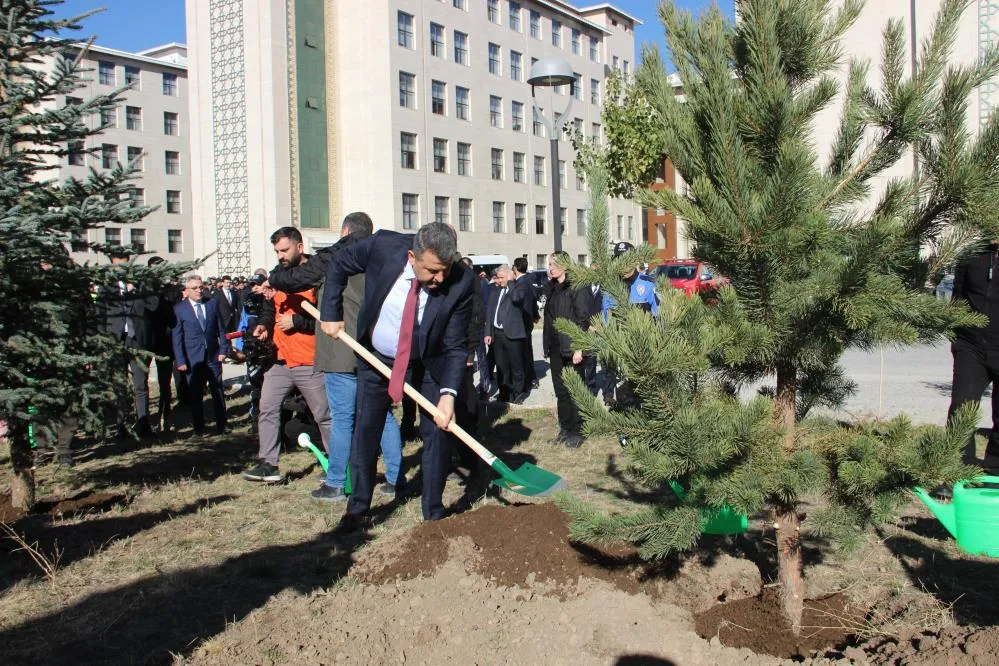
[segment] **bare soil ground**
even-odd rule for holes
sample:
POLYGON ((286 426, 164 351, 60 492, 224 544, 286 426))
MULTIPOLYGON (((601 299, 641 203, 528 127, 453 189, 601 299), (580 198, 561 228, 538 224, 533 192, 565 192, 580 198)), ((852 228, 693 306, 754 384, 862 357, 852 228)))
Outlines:
MULTIPOLYGON (((189 439, 182 433, 149 445, 85 443, 77 452, 80 464, 69 473, 39 465, 39 505, 30 516, 19 516, 0 495, 0 515, 18 538, 0 536, 0 641, 5 664, 149 664, 172 663, 255 664, 386 663, 767 664, 785 661, 764 651, 820 663, 850 660, 875 663, 994 663, 999 644, 996 561, 964 556, 929 515, 914 503, 909 516, 847 557, 833 557, 809 541, 809 595, 827 602, 808 623, 807 640, 781 644, 779 620, 765 614, 774 576, 771 537, 757 522, 746 537, 714 539, 686 557, 653 564, 641 562, 628 547, 584 548, 567 541, 566 518, 551 505, 449 484, 445 499, 462 513, 439 523, 421 523, 418 500, 398 505, 376 499, 376 527, 369 534, 344 537, 332 534, 343 507, 316 504, 307 493, 318 485, 318 467, 308 453, 293 451, 281 456, 288 483, 265 487, 243 481, 237 474, 253 459, 257 442, 244 434, 189 439), (26 548, 33 548, 47 568, 31 558, 26 548)), ((610 511, 622 510, 665 491, 633 485, 619 470, 619 446, 610 440, 593 440, 577 451, 548 445, 555 432, 553 414, 542 409, 492 413, 485 442, 514 466, 529 460, 564 475, 572 492, 610 511)), ((408 443, 404 452, 410 481, 418 471, 418 443, 408 443)))

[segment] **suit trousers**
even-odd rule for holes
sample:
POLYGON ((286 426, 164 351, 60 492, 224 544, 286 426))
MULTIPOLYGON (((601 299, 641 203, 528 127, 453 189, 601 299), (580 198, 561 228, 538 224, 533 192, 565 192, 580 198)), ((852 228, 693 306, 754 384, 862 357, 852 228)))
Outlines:
POLYGON ((537 378, 534 362, 535 357, 534 352, 532 330, 533 332, 533 320, 527 319, 526 323, 527 335, 522 349, 523 353, 523 364, 525 380, 525 389, 530 389, 537 378))
MULTIPOLYGON (((148 428, 148 417, 149 395, 148 384, 149 364, 148 357, 139 357, 132 355, 137 351, 142 351, 134 338, 126 338, 122 352, 123 363, 127 366, 132 386, 132 395, 137 424, 140 430, 148 428)), ((132 408, 126 395, 122 395, 122 399, 119 404, 117 421, 120 426, 127 421, 132 408)))
POLYGON ((516 340, 508 338, 501 329, 494 332, 493 340, 496 356, 496 365, 508 394, 509 399, 513 399, 525 392, 525 372, 523 363, 524 355, 523 348, 526 342, 522 339, 516 340))
POLYGON ((563 432, 575 435, 580 434, 582 423, 578 409, 567 389, 562 375, 563 368, 568 367, 573 369, 580 377, 584 376, 583 363, 573 365, 571 356, 563 356, 556 354, 550 358, 550 369, 557 402, 557 411, 560 428, 563 432))
POLYGON ((221 432, 226 427, 226 409, 222 383, 222 370, 219 361, 197 363, 187 371, 188 400, 194 431, 198 433, 204 431, 203 399, 206 383, 212 400, 216 429, 221 432))
MULTIPOLYGON (((168 418, 172 410, 172 399, 171 382, 174 376, 174 363, 172 359, 168 358, 163 359, 157 358, 155 361, 159 394, 158 407, 159 420, 163 420, 168 418)), ((178 394, 181 388, 178 385, 178 394)))
MULTIPOLYGON (((948 419, 960 407, 970 402, 977 404, 981 399, 986 388, 992 383, 992 395, 991 399, 993 427, 989 437, 986 456, 999 456, 999 394, 999 385, 999 349, 988 349, 959 338, 951 345, 954 362, 952 388, 952 399, 948 414, 948 419)), ((976 462, 976 455, 973 436, 965 448, 965 461, 971 463, 976 462)))
MULTIPOLYGON (((347 507, 347 513, 364 514, 369 511, 375 486, 377 460, 387 412, 391 407, 391 400, 388 394, 388 380, 363 359, 358 359, 357 371, 358 389, 354 431, 350 459, 352 491, 347 507)), ((437 520, 445 516, 442 497, 450 462, 450 435, 438 428, 432 418, 420 418, 420 429, 424 444, 421 461, 422 487, 422 511, 424 520, 437 520)), ((435 405, 440 401, 440 388, 429 372, 413 372, 414 377, 422 375, 420 389, 422 394, 435 405)), ((391 367, 393 360, 373 351, 374 355, 391 367)), ((398 478, 404 478, 404 469, 398 478)))
POLYGON ((601 388, 600 383, 600 379, 597 368, 597 356, 590 354, 584 354, 583 364, 582 362, 584 380, 591 394, 596 398, 601 388))
POLYGON ((265 373, 261 392, 258 421, 259 437, 258 458, 274 466, 278 464, 281 436, 281 413, 285 398, 297 388, 305 400, 318 427, 325 451, 329 452, 331 444, 332 423, 327 396, 324 374, 311 365, 290 367, 286 365, 276 363, 265 373))

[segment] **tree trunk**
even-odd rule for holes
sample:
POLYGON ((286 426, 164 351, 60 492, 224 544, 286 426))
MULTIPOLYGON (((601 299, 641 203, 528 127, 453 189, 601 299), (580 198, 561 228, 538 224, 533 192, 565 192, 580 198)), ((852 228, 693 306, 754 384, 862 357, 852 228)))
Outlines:
POLYGON ((26 427, 12 427, 9 433, 11 460, 13 471, 10 484, 11 498, 11 503, 14 508, 28 512, 34 507, 35 500, 34 456, 30 443, 26 427))
MULTIPOLYGON (((804 595, 804 582, 800 535, 800 519, 795 506, 776 506, 774 512, 777 532, 778 572, 783 608, 795 634, 799 634, 801 629, 804 595)), ((784 452, 790 454, 796 449, 796 396, 797 386, 796 367, 780 366, 777 372, 777 387, 774 414, 774 421, 785 429, 784 452)))

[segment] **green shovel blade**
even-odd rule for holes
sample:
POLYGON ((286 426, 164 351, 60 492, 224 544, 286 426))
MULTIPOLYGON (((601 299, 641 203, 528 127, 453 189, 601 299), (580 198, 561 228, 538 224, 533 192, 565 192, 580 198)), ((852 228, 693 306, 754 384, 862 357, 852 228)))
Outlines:
POLYGON ((564 488, 565 484, 564 480, 557 475, 534 465, 528 462, 523 464, 516 470, 511 470, 502 460, 497 459, 491 464, 492 469, 499 474, 501 478, 493 481, 493 485, 526 496, 546 496, 564 488))

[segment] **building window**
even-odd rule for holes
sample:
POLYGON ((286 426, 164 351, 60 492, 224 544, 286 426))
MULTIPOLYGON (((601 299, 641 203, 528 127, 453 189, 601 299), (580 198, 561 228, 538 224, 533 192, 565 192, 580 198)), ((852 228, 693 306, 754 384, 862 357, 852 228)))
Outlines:
POLYGON ((67 158, 69 166, 85 166, 85 147, 83 141, 73 141, 68 143, 68 153, 67 158))
POLYGON ((593 62, 599 62, 599 44, 598 39, 594 36, 589 36, 589 59, 593 62))
POLYGON ((105 61, 99 61, 98 65, 99 83, 102 85, 107 85, 111 86, 115 85, 115 66, 113 62, 105 61))
POLYGON ((600 85, 598 79, 590 79, 590 104, 600 105, 600 85))
POLYGON ((132 207, 139 207, 145 205, 144 188, 132 187, 129 191, 129 198, 132 207))
POLYGON ((627 222, 628 238, 629 241, 634 240, 634 229, 633 216, 629 215, 627 218, 627 222))
POLYGON ((623 71, 624 77, 626 81, 630 78, 630 64, 628 60, 622 60, 623 67, 623 71))
POLYGON ((489 103, 490 117, 490 125, 493 127, 502 128, 502 98, 494 95, 490 95, 489 103))
POLYGON ((535 205, 535 233, 541 235, 545 235, 546 209, 545 205, 535 205))
POLYGON ((138 252, 145 252, 146 248, 146 234, 145 229, 139 228, 130 228, 130 245, 138 252))
POLYGON ((467 143, 461 143, 460 141, 457 145, 457 172, 459 176, 472 176, 471 161, 471 145, 467 143))
POLYGON ((518 203, 515 206, 515 233, 520 234, 526 234, 526 204, 518 203))
POLYGON ((575 28, 571 30, 571 47, 572 53, 576 55, 580 55, 581 51, 581 34, 579 30, 575 28))
POLYGON ((585 191, 585 180, 583 174, 580 170, 575 170, 575 182, 577 191, 585 191))
POLYGON ((459 64, 465 65, 469 65, 468 56, 468 35, 458 31, 454 31, 454 61, 459 64))
POLYGON ((434 23, 430 23, 430 50, 432 56, 444 58, 445 54, 444 26, 434 23))
POLYGON ((472 231, 472 199, 459 198, 458 202, 459 222, 459 231, 472 231))
POLYGON ((447 197, 435 196, 435 214, 434 221, 438 223, 449 224, 449 198, 447 197))
POLYGON ((561 34, 562 30, 562 25, 559 21, 552 19, 551 24, 551 41, 552 45, 561 48, 562 44, 562 38, 561 34))
POLYGON ((130 130, 141 131, 142 127, 141 114, 141 107, 126 106, 126 129, 130 130))
POLYGON ((72 252, 85 252, 89 251, 89 246, 87 236, 85 231, 77 230, 73 230, 71 233, 70 247, 72 252))
POLYGON ((503 180, 503 149, 491 148, 491 178, 494 180, 503 180))
POLYGON ((162 94, 168 96, 178 96, 177 78, 177 74, 167 73, 162 73, 162 94))
POLYGON ((116 144, 102 144, 101 150, 102 169, 113 169, 118 158, 118 149, 116 144))
POLYGON ((176 229, 170 229, 167 231, 168 247, 168 253, 174 254, 178 254, 183 252, 182 230, 176 229))
POLYGON ((535 137, 545 138, 545 131, 542 119, 544 110, 539 107, 533 107, 533 121, 532 130, 535 137))
POLYGON ((547 255, 543 254, 536 254, 536 269, 541 270, 545 269, 547 266, 547 255))
POLYGON ((417 138, 415 134, 402 132, 400 136, 401 138, 401 167, 405 169, 417 169, 416 154, 417 138))
POLYGON ((559 182, 560 189, 567 189, 566 181, 566 162, 563 160, 559 160, 558 164, 559 182))
POLYGON ((110 106, 105 106, 100 108, 100 119, 102 128, 117 128, 116 111, 117 111, 116 107, 110 106))
POLYGON ((488 20, 496 24, 500 24, 499 0, 487 0, 487 8, 488 20))
POLYGON ((106 227, 104 230, 105 234, 105 244, 109 246, 121 246, 121 230, 117 228, 106 227))
POLYGON ((458 86, 455 91, 456 95, 456 118, 464 120, 470 120, 470 92, 468 88, 458 86))
POLYGON ((522 67, 523 57, 521 53, 514 51, 510 51, 510 76, 513 81, 522 81, 522 67))
POLYGON ((536 155, 534 158, 534 184, 540 186, 545 186, 545 157, 536 155))
POLYGON ((66 96, 65 101, 65 106, 77 106, 82 104, 83 102, 82 98, 71 96, 66 96))
POLYGON ((400 106, 412 109, 416 109, 416 78, 414 74, 404 72, 400 72, 399 77, 399 84, 400 106))
POLYGON ((513 157, 513 180, 517 183, 525 183, 526 181, 525 173, 526 169, 526 161, 525 154, 520 152, 514 152, 513 157))
POLYGON ((137 172, 142 172, 144 169, 143 151, 141 147, 127 146, 127 160, 129 167, 137 172))
POLYGON ((173 112, 164 112, 164 134, 174 136, 179 135, 179 125, 178 114, 173 112))
POLYGON ((508 5, 509 11, 509 28, 517 32, 521 32, 521 7, 520 3, 513 0, 510 0, 508 5))
POLYGON ((576 211, 577 235, 583 237, 587 235, 586 209, 577 209, 576 211))
POLYGON ((171 175, 180 175, 180 156, 178 151, 165 151, 165 166, 166 174, 171 175))
POLYGON ((446 85, 443 81, 432 80, 432 113, 438 115, 446 115, 446 85))
POLYGON ((513 100, 511 109, 512 111, 512 129, 515 131, 524 132, 524 104, 513 100))
POLYGON ((530 35, 532 38, 540 40, 542 38, 541 31, 541 17, 539 12, 531 9, 530 14, 530 35))
POLYGON ((456 8, 467 11, 466 0, 453 0, 453 7, 456 8))
POLYGON ((176 190, 166 190, 166 212, 169 214, 181 214, 181 192, 176 190))
POLYGON ((559 220, 558 233, 561 235, 565 235, 566 231, 567 221, 567 208, 559 208, 559 220))
POLYGON ((623 239, 623 215, 617 215, 617 239, 623 239))
POLYGON ((418 198, 418 194, 402 193, 402 228, 408 230, 416 229, 419 225, 418 198))
POLYGON ((601 128, 599 123, 595 122, 591 124, 591 140, 593 145, 596 146, 600 143, 600 134, 601 128))
POLYGON ((488 45, 488 65, 490 74, 500 75, 501 71, 500 47, 496 44, 490 42, 488 45))
POLYGON ((581 74, 573 72, 574 79, 570 85, 570 94, 577 100, 581 100, 583 99, 581 74))
POLYGON ((492 216, 493 222, 492 229, 494 233, 503 233, 505 229, 505 202, 494 201, 492 204, 492 216))
POLYGON ((446 139, 433 138, 433 170, 437 173, 447 173, 447 156, 448 148, 446 139))
POLYGON ((134 85, 134 90, 141 90, 140 85, 140 71, 138 67, 130 66, 126 65, 124 69, 125 71, 125 81, 126 85, 134 85))
POLYGON ((615 56, 614 54, 612 62, 613 69, 618 70, 620 69, 619 64, 619 58, 616 54, 615 56))
POLYGON ((414 16, 405 12, 398 11, 397 27, 398 37, 398 45, 410 49, 415 49, 414 28, 414 16))
POLYGON ((588 264, 587 258, 587 254, 578 254, 577 257, 577 263, 584 266, 588 264))

